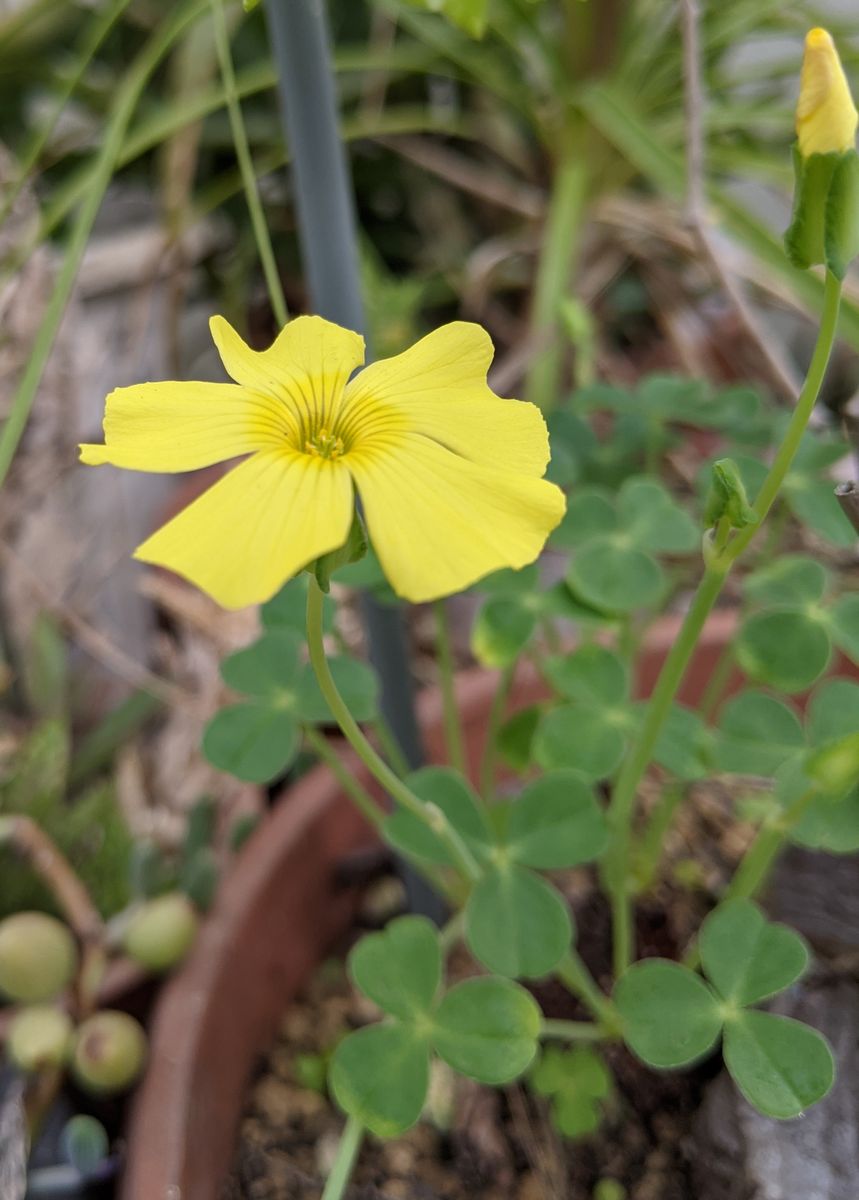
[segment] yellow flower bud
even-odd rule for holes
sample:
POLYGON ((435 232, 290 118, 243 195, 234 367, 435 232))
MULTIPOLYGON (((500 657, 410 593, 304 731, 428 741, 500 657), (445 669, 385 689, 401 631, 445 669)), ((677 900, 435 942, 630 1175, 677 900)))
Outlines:
POLYGON ((821 28, 814 28, 807 34, 800 83, 800 91, 796 115, 796 126, 800 153, 804 159, 814 154, 842 153, 854 147, 858 115, 833 39, 827 31, 821 28))

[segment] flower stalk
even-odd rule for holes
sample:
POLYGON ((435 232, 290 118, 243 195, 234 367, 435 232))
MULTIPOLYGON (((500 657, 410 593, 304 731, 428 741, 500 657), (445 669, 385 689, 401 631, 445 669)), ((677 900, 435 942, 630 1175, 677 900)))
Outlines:
POLYGON ((735 562, 754 538, 772 507, 796 454, 820 391, 835 339, 842 283, 827 271, 821 324, 808 372, 788 429, 754 504, 756 522, 736 534, 720 552, 712 554, 678 636, 667 657, 653 691, 639 738, 624 762, 613 793, 609 813, 613 836, 606 860, 605 879, 611 896, 614 934, 614 970, 619 977, 630 964, 634 949, 632 901, 629 882, 633 818, 637 791, 707 621, 735 562))

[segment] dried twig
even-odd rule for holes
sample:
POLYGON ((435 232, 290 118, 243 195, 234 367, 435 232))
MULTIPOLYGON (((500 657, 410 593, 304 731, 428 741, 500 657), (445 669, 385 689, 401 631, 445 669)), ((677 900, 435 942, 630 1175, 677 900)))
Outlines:
POLYGON ((848 481, 838 485, 835 490, 835 495, 842 510, 859 535, 859 489, 854 481, 848 481))
POLYGON ((463 155, 416 135, 376 137, 375 141, 465 192, 527 218, 537 220, 544 216, 546 205, 545 194, 539 189, 498 173, 494 173, 463 155))
POLYGON ((68 922, 84 946, 102 941, 104 936, 104 924, 85 887, 69 863, 48 835, 31 818, 21 815, 1 818, 0 827, 5 835, 2 840, 24 856, 49 889, 68 922))
POLYGON ((762 328, 738 281, 726 268, 712 241, 707 223, 704 181, 703 88, 700 45, 698 0, 682 0, 681 7, 685 93, 687 182, 686 213, 687 222, 697 241, 703 256, 732 306, 742 331, 759 354, 762 368, 776 390, 795 403, 799 391, 799 381, 795 372, 762 328))
POLYGON ((0 560, 23 576, 45 610, 57 619, 71 633, 82 648, 104 666, 133 686, 144 690, 171 707, 197 712, 199 706, 193 696, 177 685, 160 677, 138 662, 88 622, 63 601, 52 596, 43 582, 6 542, 0 540, 0 560))

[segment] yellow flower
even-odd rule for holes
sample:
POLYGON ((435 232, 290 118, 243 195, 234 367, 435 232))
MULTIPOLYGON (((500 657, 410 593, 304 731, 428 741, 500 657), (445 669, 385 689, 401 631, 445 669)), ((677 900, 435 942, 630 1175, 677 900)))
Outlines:
POLYGON ((842 153, 853 148, 857 125, 857 113, 839 57, 832 38, 823 28, 813 28, 806 37, 796 118, 796 125, 800 153, 805 159, 813 154, 842 153))
POLYGON ((390 583, 400 595, 416 603, 450 594, 501 567, 519 568, 534 560, 565 511, 563 492, 542 478, 549 458, 548 435, 541 413, 531 404, 498 398, 487 386, 486 373, 494 352, 490 338, 480 326, 459 321, 445 326, 396 357, 374 363, 350 381, 353 371, 363 362, 364 342, 358 335, 318 317, 299 317, 288 324, 267 351, 253 352, 223 318, 214 317, 209 325, 232 384, 165 382, 119 388, 107 397, 103 445, 82 445, 81 461, 146 471, 183 472, 242 456, 248 457, 135 551, 137 559, 162 565, 192 581, 226 607, 235 608, 268 600, 295 572, 345 542, 353 517, 355 488, 360 495, 369 535, 390 583))

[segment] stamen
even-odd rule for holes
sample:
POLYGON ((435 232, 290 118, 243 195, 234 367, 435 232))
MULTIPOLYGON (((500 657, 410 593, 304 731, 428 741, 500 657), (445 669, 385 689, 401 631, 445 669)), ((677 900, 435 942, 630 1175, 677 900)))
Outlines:
POLYGON ((330 460, 335 459, 344 453, 345 448, 342 438, 323 427, 314 434, 306 439, 304 446, 305 453, 330 460))

